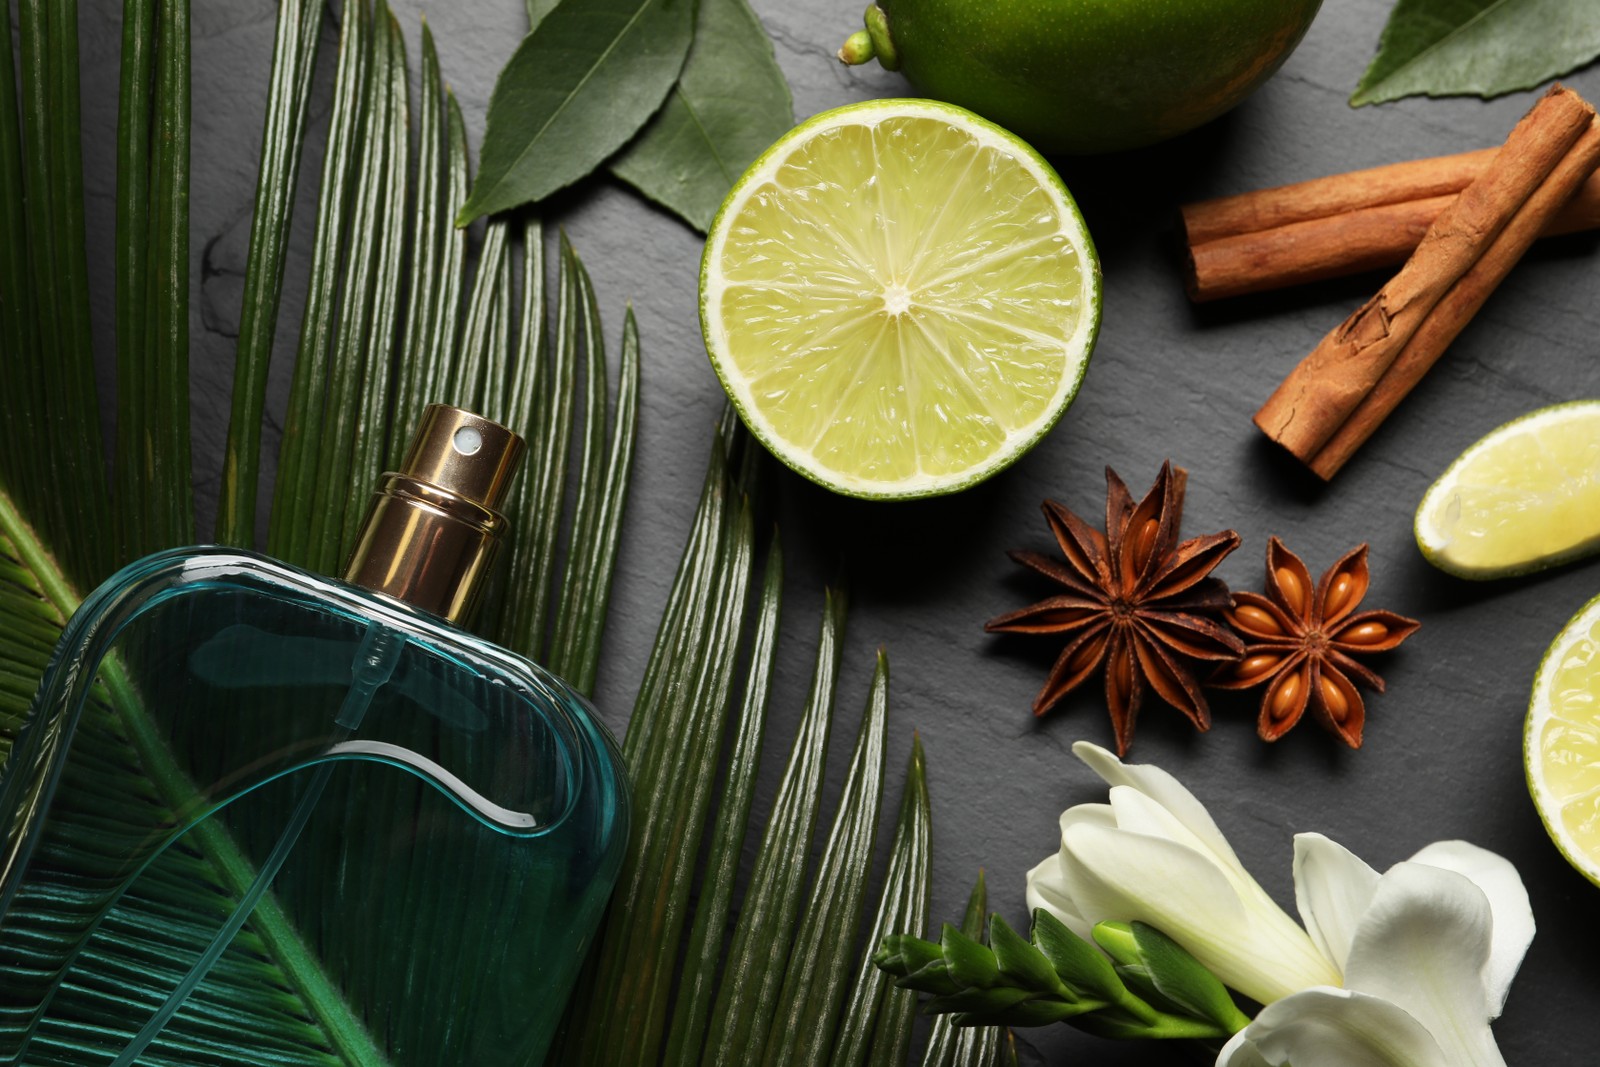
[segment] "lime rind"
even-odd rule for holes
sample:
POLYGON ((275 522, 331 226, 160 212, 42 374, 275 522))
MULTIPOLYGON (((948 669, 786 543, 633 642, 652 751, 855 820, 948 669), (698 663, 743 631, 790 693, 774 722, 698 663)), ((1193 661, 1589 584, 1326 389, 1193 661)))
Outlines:
POLYGON ((1101 318, 1101 274, 1097 254, 1081 212, 1061 178, 1036 150, 1005 129, 960 107, 924 99, 886 99, 862 102, 822 112, 796 127, 762 154, 733 187, 712 223, 702 258, 700 282, 700 314, 710 360, 719 379, 746 427, 776 457, 806 478, 842 495, 879 500, 906 500, 942 495, 969 488, 1004 470, 1032 448, 1057 424, 1079 392, 1098 335, 1101 318), (1062 229, 1081 260, 1080 311, 1065 348, 1074 358, 1040 417, 1007 433, 1004 443, 984 461, 953 475, 870 480, 814 462, 807 449, 783 439, 762 415, 743 376, 725 366, 726 348, 723 326, 712 308, 728 286, 711 282, 728 238, 729 222, 796 147, 827 128, 857 124, 868 115, 881 118, 928 117, 956 125, 973 135, 983 145, 1004 151, 1024 167, 1042 188, 1052 193, 1060 210, 1062 229))
MULTIPOLYGON (((1544 728, 1555 718, 1552 693, 1558 672, 1581 633, 1600 627, 1600 595, 1585 604, 1565 625, 1546 651, 1535 674, 1524 730, 1524 762, 1527 785, 1539 817, 1550 838, 1567 862, 1594 884, 1600 887, 1600 855, 1591 856, 1573 837, 1561 820, 1561 807, 1575 798, 1556 795, 1549 783, 1545 770, 1541 743, 1544 728)), ((1596 712, 1595 726, 1600 727, 1600 711, 1596 712)), ((1600 705, 1600 690, 1593 694, 1600 705)), ((1596 668, 1596 678, 1600 681, 1600 668, 1596 668)))
POLYGON ((1600 551, 1600 515, 1596 516, 1594 534, 1557 551, 1524 556, 1489 565, 1472 563, 1452 556, 1450 539, 1438 529, 1432 518, 1438 509, 1442 495, 1454 486, 1461 471, 1488 450, 1509 440, 1539 423, 1579 419, 1591 420, 1600 433, 1600 399, 1585 399, 1552 405, 1537 409, 1496 427, 1462 452, 1425 492, 1415 512, 1413 531, 1419 550, 1431 565, 1455 576, 1471 580, 1488 580, 1525 574, 1565 564, 1600 551))

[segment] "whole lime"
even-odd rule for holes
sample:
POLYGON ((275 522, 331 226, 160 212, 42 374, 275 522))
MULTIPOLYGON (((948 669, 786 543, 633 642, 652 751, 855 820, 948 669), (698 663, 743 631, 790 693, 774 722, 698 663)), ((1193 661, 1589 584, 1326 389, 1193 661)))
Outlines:
POLYGON ((867 28, 848 40, 839 57, 850 64, 876 57, 889 69, 900 69, 923 93, 970 109, 1015 132, 1046 153, 1090 154, 1144 146, 1195 128, 1235 106, 1279 68, 1305 34, 1322 0, 882 0, 867 10, 867 28))

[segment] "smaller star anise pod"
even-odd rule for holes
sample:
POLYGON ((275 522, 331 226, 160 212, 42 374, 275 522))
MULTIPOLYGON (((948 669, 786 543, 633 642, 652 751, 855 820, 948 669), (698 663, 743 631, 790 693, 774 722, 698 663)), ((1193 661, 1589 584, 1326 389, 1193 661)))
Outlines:
POLYGON ((1225 583, 1208 575, 1241 542, 1232 530, 1178 542, 1187 474, 1167 462, 1146 497, 1136 505, 1123 481, 1108 467, 1106 533, 1099 532, 1058 502, 1045 500, 1042 511, 1065 557, 1065 565, 1038 553, 1019 550, 1009 553, 1012 559, 1063 586, 1067 592, 989 621, 984 628, 990 632, 1062 635, 1069 639, 1033 704, 1034 715, 1045 714, 1104 665, 1106 695, 1119 754, 1127 753, 1146 686, 1185 715, 1203 732, 1212 721, 1191 661, 1223 661, 1237 658, 1244 644, 1217 619, 1233 603, 1225 583))
POLYGON ((1258 736, 1267 741, 1276 741, 1298 723, 1309 706, 1317 720, 1353 748, 1361 747, 1366 705, 1351 678, 1380 693, 1386 688, 1383 679, 1353 656, 1392 650, 1419 628, 1420 622, 1391 612, 1374 610, 1354 613, 1369 588, 1368 544, 1362 543, 1331 566, 1314 588, 1306 565, 1274 536, 1267 547, 1266 596, 1247 592, 1235 593, 1236 606, 1226 614, 1229 622, 1245 639, 1246 653, 1238 662, 1221 667, 1208 684, 1236 690, 1267 684, 1258 720, 1258 736))

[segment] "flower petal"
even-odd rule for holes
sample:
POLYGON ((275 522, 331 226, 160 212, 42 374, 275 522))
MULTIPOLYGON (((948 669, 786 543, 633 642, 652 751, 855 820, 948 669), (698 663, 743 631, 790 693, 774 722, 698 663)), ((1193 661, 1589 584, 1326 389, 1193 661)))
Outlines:
POLYGON ((1061 854, 1057 852, 1050 855, 1028 872, 1026 883, 1026 902, 1030 913, 1041 908, 1050 913, 1080 937, 1092 943, 1092 924, 1083 918, 1069 892, 1066 881, 1061 854))
POLYGON ((1321 834, 1303 833, 1295 836, 1293 871, 1297 906, 1304 925, 1319 950, 1343 973, 1360 920, 1370 904, 1380 875, 1347 849, 1321 834))
POLYGON ((1192 833, 1216 859, 1249 878, 1247 872, 1203 804, 1171 774, 1153 765, 1126 764, 1105 749, 1086 741, 1078 741, 1072 747, 1072 753, 1110 786, 1127 786, 1149 797, 1168 811, 1192 833))
POLYGON ((1345 987, 1387 999, 1405 1010, 1432 1034, 1453 1067, 1505 1067, 1488 1025, 1489 1007, 1482 974, 1490 956, 1492 914, 1487 896, 1466 876, 1420 862, 1401 862, 1382 875, 1353 940, 1345 972, 1345 987))
POLYGON ((1412 861, 1456 872, 1470 879, 1487 896, 1492 914, 1492 935, 1489 959, 1483 972, 1491 1018, 1498 1017, 1504 1006, 1511 982, 1518 970, 1535 932, 1536 926, 1527 891, 1516 869, 1509 861, 1495 853, 1463 841, 1441 841, 1427 846, 1412 857, 1412 861))
MULTIPOLYGON (((1068 889, 1059 849, 1029 871, 1027 877, 1027 902, 1030 912, 1041 907, 1050 912, 1081 937, 1092 942, 1092 924, 1083 918, 1068 889)), ((1110 804, 1079 804, 1062 811, 1059 821, 1063 842, 1068 829, 1074 825, 1089 824, 1112 828, 1116 827, 1116 817, 1110 804)))
POLYGON ((1438 1043, 1418 1021, 1398 1006, 1380 998, 1338 988, 1320 987, 1305 990, 1266 1006, 1250 1025, 1234 1036, 1218 1056, 1215 1067, 1282 1067, 1292 1060, 1294 1067, 1462 1067, 1447 1060, 1438 1043))
POLYGON ((1084 919, 1092 923, 1109 920, 1147 922, 1173 939, 1229 986, 1264 1004, 1309 986, 1336 982, 1339 976, 1293 920, 1270 903, 1247 907, 1225 874, 1207 854, 1163 838, 1083 823, 1067 829, 1061 856, 1067 891, 1084 919))
POLYGON ((1214 1067, 1274 1067, 1263 1056, 1254 1042, 1249 1040, 1247 1028, 1236 1033, 1220 1051, 1214 1067))

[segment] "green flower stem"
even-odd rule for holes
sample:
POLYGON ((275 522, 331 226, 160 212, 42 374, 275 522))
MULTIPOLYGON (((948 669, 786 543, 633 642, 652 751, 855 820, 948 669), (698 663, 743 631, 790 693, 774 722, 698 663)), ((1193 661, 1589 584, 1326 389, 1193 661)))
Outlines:
POLYGON ((1002 1025, 1034 1026, 1063 1022, 1099 1035, 1118 1038, 1219 1040, 1228 1038, 1249 1022, 1219 981, 1175 943, 1143 924, 1101 924, 1094 932, 1111 961, 1044 910, 1035 911, 1031 940, 1023 940, 998 916, 991 916, 989 946, 947 924, 938 943, 907 936, 886 937, 873 962, 893 976, 897 985, 932 995, 923 1008, 929 1014, 950 1015, 957 1026, 1002 1025))

